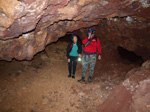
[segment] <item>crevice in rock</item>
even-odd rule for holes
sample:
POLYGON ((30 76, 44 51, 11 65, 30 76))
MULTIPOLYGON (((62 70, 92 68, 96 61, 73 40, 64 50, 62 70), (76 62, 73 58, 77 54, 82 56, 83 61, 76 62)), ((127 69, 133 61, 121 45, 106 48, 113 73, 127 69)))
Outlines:
POLYGON ((126 49, 120 46, 118 46, 117 49, 119 54, 121 58, 127 60, 132 63, 142 65, 142 64, 144 61, 142 57, 137 55, 137 54, 131 51, 129 51, 126 49))

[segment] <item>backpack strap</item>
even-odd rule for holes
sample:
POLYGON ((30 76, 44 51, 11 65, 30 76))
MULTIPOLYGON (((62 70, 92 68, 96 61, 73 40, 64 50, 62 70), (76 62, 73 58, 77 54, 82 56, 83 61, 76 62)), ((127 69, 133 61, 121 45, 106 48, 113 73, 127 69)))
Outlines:
POLYGON ((84 46, 88 46, 93 39, 95 39, 97 44, 97 38, 95 35, 93 38, 88 40, 85 44, 84 46))
POLYGON ((94 37, 97 43, 97 37, 95 35, 94 37))

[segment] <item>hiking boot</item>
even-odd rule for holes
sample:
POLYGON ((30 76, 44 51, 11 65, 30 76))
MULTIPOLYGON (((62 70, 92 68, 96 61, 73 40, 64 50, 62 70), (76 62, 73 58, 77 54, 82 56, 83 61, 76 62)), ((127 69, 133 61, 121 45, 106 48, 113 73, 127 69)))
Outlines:
POLYGON ((72 77, 73 78, 75 79, 75 74, 73 74, 72 77))
POLYGON ((90 82, 92 82, 92 77, 89 77, 88 82, 92 83, 90 82))
POLYGON ((80 82, 82 81, 83 83, 85 80, 85 78, 83 76, 82 78, 77 81, 80 82))
POLYGON ((75 76, 73 74, 72 78, 75 79, 75 76))
POLYGON ((71 77, 71 74, 69 74, 68 77, 71 77))

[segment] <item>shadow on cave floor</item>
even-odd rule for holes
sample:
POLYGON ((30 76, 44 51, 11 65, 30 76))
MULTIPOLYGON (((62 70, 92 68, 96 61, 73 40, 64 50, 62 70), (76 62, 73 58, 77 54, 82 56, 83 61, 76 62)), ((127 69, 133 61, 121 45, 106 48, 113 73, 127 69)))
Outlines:
MULTIPOLYGON (((93 83, 90 84, 86 82, 84 83, 78 83, 77 80, 81 77, 82 69, 81 63, 78 63, 77 68, 76 79, 67 78, 68 72, 67 68, 66 51, 67 42, 62 39, 56 43, 51 44, 42 52, 36 55, 32 61, 18 61, 14 60, 11 62, 0 61, 0 72, 1 70, 0 77, 0 112, 20 112, 18 111, 25 112, 74 112, 96 112, 96 110, 110 94, 115 87, 122 81, 125 79, 125 74, 134 67, 139 66, 129 62, 126 64, 122 63, 122 59, 120 59, 118 55, 112 54, 110 56, 110 49, 106 50, 103 54, 102 60, 97 62, 95 70, 93 83)), ((109 46, 103 46, 103 41, 102 43, 103 49, 105 49, 109 46)), ((111 49, 111 53, 115 49, 111 49)))

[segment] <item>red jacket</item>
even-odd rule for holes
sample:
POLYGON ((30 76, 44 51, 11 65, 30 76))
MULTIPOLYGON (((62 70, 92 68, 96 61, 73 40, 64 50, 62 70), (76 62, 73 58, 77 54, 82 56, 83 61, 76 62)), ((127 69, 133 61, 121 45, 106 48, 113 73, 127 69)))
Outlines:
MULTIPOLYGON (((97 40, 96 42, 96 39, 93 39, 88 46, 84 47, 84 53, 96 53, 96 52, 98 48, 98 54, 101 55, 101 45, 99 40, 96 36, 97 40)), ((83 45, 84 44, 89 40, 86 36, 86 38, 82 40, 83 45)), ((94 38, 94 37, 95 36, 91 37, 94 38)), ((91 38, 90 37, 90 39, 91 39, 91 38)))

